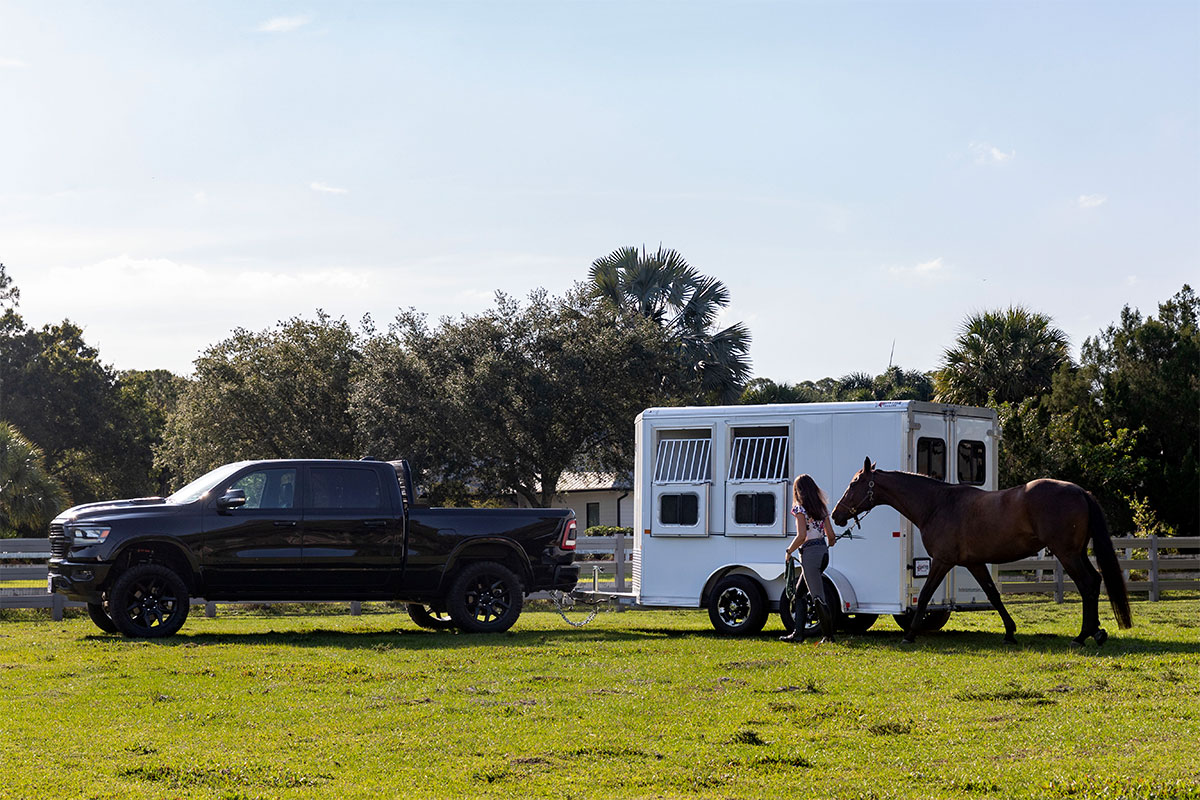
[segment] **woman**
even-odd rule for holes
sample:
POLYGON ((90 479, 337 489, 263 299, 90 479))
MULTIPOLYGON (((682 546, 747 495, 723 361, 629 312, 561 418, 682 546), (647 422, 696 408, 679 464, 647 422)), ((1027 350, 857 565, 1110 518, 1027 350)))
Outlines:
POLYGON ((795 550, 800 550, 802 577, 796 588, 795 626, 791 634, 780 638, 786 641, 803 642, 807 623, 807 605, 801 593, 801 583, 806 584, 812 596, 823 633, 822 642, 834 642, 834 618, 824 587, 824 571, 829 561, 829 548, 834 545, 836 538, 829 518, 826 495, 808 474, 801 474, 795 480, 793 486, 794 505, 791 510, 795 520, 796 535, 786 549, 787 559, 795 550))

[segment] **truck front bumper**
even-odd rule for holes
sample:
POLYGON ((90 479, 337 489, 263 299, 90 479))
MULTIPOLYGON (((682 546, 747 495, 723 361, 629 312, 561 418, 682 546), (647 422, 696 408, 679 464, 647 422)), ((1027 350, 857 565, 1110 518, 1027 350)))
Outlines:
POLYGON ((48 591, 65 595, 68 599, 90 603, 100 603, 102 599, 102 587, 107 580, 112 565, 93 562, 75 562, 64 560, 52 559, 49 563, 48 591))

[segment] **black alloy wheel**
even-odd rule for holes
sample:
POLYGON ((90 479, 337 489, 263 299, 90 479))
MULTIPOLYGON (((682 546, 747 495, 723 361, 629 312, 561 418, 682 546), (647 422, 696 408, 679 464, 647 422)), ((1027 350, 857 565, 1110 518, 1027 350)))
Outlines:
POLYGON ((121 633, 130 638, 159 638, 172 635, 184 624, 189 611, 190 596, 186 584, 180 576, 168 567, 157 564, 138 564, 130 567, 119 576, 108 595, 108 610, 114 624, 121 633))
POLYGON ((454 621, 448 613, 423 604, 409 603, 406 607, 407 612, 414 623, 423 628, 431 630, 442 630, 454 627, 454 621))
POLYGON ((455 578, 451 585, 447 603, 447 609, 455 625, 464 631, 475 633, 493 633, 508 630, 520 615, 523 605, 523 588, 519 578, 507 566, 494 562, 475 562, 466 566, 455 578))
POLYGON ((744 575, 734 575, 722 578, 711 592, 708 603, 710 620, 715 630, 720 634, 738 636, 759 633, 764 626, 769 612, 765 595, 756 581, 744 575))

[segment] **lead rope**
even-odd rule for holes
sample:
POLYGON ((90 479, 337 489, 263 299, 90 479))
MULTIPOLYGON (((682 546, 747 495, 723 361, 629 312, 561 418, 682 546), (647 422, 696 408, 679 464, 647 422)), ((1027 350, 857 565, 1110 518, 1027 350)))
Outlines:
POLYGON ((575 600, 559 590, 551 590, 550 595, 557 612, 568 625, 578 628, 584 626, 593 620, 599 612, 601 604, 605 601, 599 601, 587 604, 593 606, 593 608, 587 617, 583 620, 579 622, 573 621, 566 616, 566 608, 572 607, 576 604, 575 600))

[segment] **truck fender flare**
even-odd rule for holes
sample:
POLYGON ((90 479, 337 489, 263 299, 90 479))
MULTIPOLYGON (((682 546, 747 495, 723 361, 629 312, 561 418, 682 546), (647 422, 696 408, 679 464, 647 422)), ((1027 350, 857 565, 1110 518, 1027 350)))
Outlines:
POLYGON ((505 560, 510 557, 519 564, 519 577, 526 582, 532 580, 533 573, 528 554, 513 541, 502 537, 480 537, 465 541, 456 546, 447 559, 442 575, 442 584, 445 585, 447 578, 455 573, 466 560, 486 560, 471 557, 471 550, 503 548, 504 556, 500 559, 493 558, 488 560, 505 560))
POLYGON ((148 546, 170 550, 189 568, 190 574, 180 576, 192 587, 198 581, 201 571, 198 559, 194 553, 187 547, 181 544, 178 539, 161 536, 146 536, 122 543, 114 552, 111 559, 113 563, 120 561, 129 551, 148 546))

